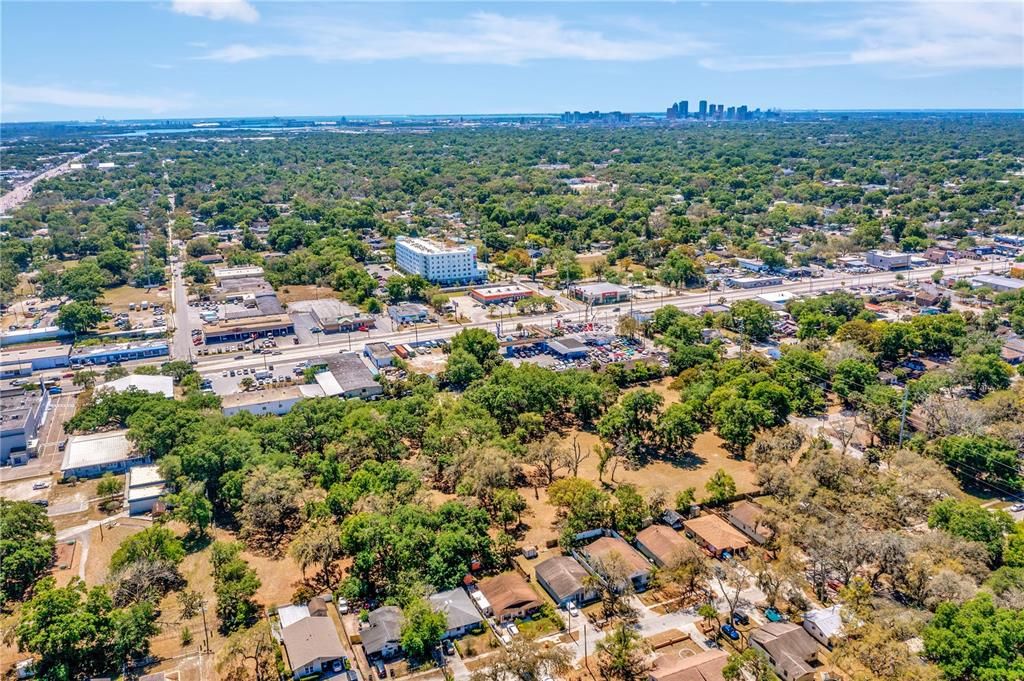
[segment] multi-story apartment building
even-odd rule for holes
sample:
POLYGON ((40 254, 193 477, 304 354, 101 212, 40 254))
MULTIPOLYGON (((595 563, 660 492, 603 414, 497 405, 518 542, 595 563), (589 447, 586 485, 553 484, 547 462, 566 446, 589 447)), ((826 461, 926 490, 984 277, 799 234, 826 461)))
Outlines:
POLYGON ((423 238, 397 237, 395 246, 396 262, 399 269, 409 274, 417 274, 432 282, 440 284, 464 284, 479 281, 485 278, 487 274, 478 268, 475 247, 470 245, 458 246, 451 246, 423 238))

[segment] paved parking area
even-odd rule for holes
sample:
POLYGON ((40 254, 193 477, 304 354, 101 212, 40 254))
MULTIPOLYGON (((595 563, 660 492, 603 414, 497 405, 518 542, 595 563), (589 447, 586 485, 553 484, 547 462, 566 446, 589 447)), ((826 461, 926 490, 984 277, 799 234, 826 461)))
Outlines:
POLYGON ((51 398, 50 403, 51 407, 39 432, 38 456, 22 466, 0 468, 0 481, 5 482, 55 475, 59 470, 63 455, 59 450, 59 443, 66 437, 63 426, 75 413, 77 398, 77 394, 63 394, 51 398))

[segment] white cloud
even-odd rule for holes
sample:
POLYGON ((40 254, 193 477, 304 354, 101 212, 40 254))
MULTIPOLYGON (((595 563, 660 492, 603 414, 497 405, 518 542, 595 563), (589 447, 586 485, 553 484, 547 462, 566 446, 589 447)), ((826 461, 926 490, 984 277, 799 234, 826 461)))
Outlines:
POLYGON ((177 13, 192 16, 207 18, 213 20, 232 20, 247 23, 253 23, 259 20, 260 15, 256 8, 246 0, 172 0, 171 9, 177 13))
POLYGON ((1024 68, 1024 5, 1014 2, 965 3, 961 2, 913 2, 871 5, 862 17, 841 23, 831 22, 801 26, 799 31, 803 36, 825 41, 835 45, 846 43, 847 47, 818 52, 768 55, 707 57, 698 62, 705 68, 724 71, 786 69, 844 65, 883 64, 924 70, 978 68, 1024 68))
POLYGON ((5 82, 0 85, 5 110, 12 111, 39 105, 102 111, 137 111, 159 114, 177 108, 181 108, 181 100, 158 97, 107 93, 67 88, 60 86, 24 86, 5 82))
POLYGON ((652 27, 628 26, 629 37, 611 37, 598 30, 572 27, 555 17, 517 18, 481 11, 462 20, 415 28, 389 28, 323 21, 293 21, 283 26, 293 39, 275 43, 237 43, 212 50, 201 58, 232 63, 277 57, 304 58, 319 62, 417 59, 448 63, 506 64, 511 65, 546 59, 574 59, 596 61, 639 62, 692 54, 708 46, 688 35, 664 32, 652 27))

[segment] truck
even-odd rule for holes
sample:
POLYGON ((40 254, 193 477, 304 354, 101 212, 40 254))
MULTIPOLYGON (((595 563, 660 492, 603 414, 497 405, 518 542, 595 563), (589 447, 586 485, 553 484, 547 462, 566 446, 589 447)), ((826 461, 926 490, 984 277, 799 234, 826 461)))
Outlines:
POLYGON ((403 359, 407 359, 409 357, 409 353, 407 349, 404 345, 396 345, 394 348, 396 355, 403 359))
POLYGON ((141 303, 141 310, 147 310, 149 307, 149 301, 144 299, 141 303))
POLYGON ((269 370, 259 370, 254 373, 256 379, 263 379, 270 378, 272 374, 269 370))

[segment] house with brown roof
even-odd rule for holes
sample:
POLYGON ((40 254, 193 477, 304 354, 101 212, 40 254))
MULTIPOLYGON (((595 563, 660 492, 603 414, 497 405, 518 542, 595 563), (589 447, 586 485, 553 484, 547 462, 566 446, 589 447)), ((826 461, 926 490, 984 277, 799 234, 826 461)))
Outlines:
POLYGON ((660 567, 676 563, 680 558, 689 554, 700 554, 699 548, 695 544, 673 529, 664 525, 652 525, 638 532, 636 539, 638 550, 660 567))
POLYGON ((648 587, 652 570, 652 566, 644 556, 619 536, 602 536, 583 548, 581 552, 590 568, 599 575, 602 573, 602 565, 609 565, 620 560, 625 568, 626 574, 636 591, 642 591, 648 587))
POLYGON ((579 562, 570 556, 555 556, 539 563, 535 570, 537 581, 547 592, 559 607, 565 607, 570 601, 579 605, 595 599, 597 595, 596 591, 585 587, 586 580, 589 574, 579 562))
POLYGON ((783 681, 812 681, 815 677, 815 672, 821 665, 818 655, 818 644, 804 628, 791 622, 770 622, 750 632, 748 639, 750 645, 758 648, 766 654, 775 671, 783 681))
POLYGON ((758 504, 744 500, 734 504, 725 516, 729 523, 738 529, 750 539, 759 544, 764 544, 772 537, 773 532, 763 521, 765 511, 763 507, 758 504))
POLYGON ((688 520, 684 524, 684 530, 687 536, 694 540, 697 544, 717 557, 721 557, 724 551, 733 554, 743 554, 750 545, 750 540, 742 533, 719 516, 711 514, 688 520))
POLYGON ((719 648, 684 657, 674 654, 667 654, 657 657, 647 675, 648 681, 724 681, 723 669, 728 662, 729 654, 719 648))
POLYGON ((495 618, 500 621, 527 617, 542 606, 539 596, 521 574, 517 572, 508 572, 479 581, 478 588, 489 604, 495 618))

